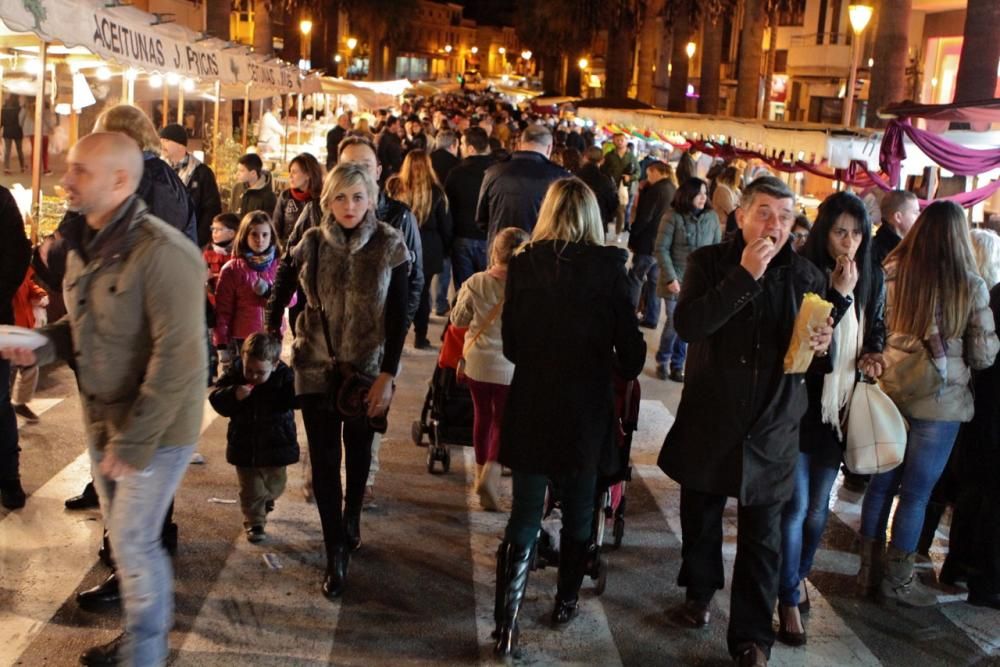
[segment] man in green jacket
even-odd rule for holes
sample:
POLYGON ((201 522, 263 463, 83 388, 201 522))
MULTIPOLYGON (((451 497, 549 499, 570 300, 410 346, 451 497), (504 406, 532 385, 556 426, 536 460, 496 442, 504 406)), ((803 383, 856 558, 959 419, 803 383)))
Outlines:
POLYGON ((627 137, 622 133, 616 133, 612 139, 614 148, 606 154, 602 167, 602 171, 611 177, 618 190, 623 184, 628 192, 628 201, 624 204, 620 203, 616 215, 616 234, 621 235, 624 231, 628 231, 626 224, 626 210, 636 190, 640 168, 634 153, 628 150, 627 137))
POLYGON ((172 623, 173 598, 171 568, 160 542, 160 528, 200 435, 207 373, 203 297, 204 265, 198 249, 180 232, 149 213, 144 202, 134 194, 143 173, 143 156, 134 141, 120 133, 95 133, 82 138, 69 152, 64 186, 70 208, 84 215, 87 224, 65 238, 69 249, 64 285, 67 316, 40 330, 50 340, 38 350, 7 349, 0 352, 18 366, 72 359, 77 373, 94 479, 120 578, 125 610, 125 633, 108 644, 92 648, 80 657, 84 665, 126 664, 162 665, 168 654, 167 636, 172 623))

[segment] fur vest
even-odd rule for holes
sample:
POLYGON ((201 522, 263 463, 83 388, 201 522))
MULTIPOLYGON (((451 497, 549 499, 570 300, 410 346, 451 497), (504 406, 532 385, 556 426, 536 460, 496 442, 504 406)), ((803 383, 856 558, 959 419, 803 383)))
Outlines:
POLYGON ((292 363, 295 373, 296 395, 325 393, 330 390, 326 375, 331 359, 324 333, 322 318, 325 312, 332 351, 338 361, 350 363, 355 369, 371 375, 378 375, 383 354, 385 337, 384 324, 385 306, 392 270, 409 260, 409 253, 401 233, 387 224, 379 222, 370 211, 358 227, 347 234, 329 215, 325 215, 319 227, 310 228, 292 251, 299 273, 300 286, 306 297, 305 309, 297 321, 296 336, 292 350, 292 363))

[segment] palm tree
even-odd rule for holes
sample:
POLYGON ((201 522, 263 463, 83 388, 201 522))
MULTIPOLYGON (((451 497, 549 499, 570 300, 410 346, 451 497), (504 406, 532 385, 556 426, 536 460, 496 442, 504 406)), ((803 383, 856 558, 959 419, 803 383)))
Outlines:
POLYGON ((698 104, 698 112, 702 114, 718 114, 720 103, 720 87, 722 60, 722 50, 723 42, 722 38, 721 11, 722 3, 716 3, 721 9, 717 12, 710 12, 706 15, 703 28, 700 82, 698 104))
POLYGON ((912 0, 884 0, 876 6, 874 21, 876 20, 873 62, 869 95, 867 122, 868 126, 880 126, 885 124, 877 118, 877 110, 892 103, 903 101, 907 95, 908 38, 912 0))
POLYGON ((668 110, 682 112, 686 111, 687 91, 690 61, 685 48, 697 31, 698 5, 690 0, 678 0, 671 6, 673 40, 672 41, 669 94, 668 95, 668 110))
POLYGON ((661 33, 664 29, 663 14, 665 8, 666 0, 647 0, 641 8, 640 17, 640 29, 638 61, 637 66, 637 99, 650 104, 654 103, 654 59, 661 33))
POLYGON ((766 13, 765 0, 746 0, 744 6, 744 14, 740 37, 740 52, 738 70, 738 84, 735 103, 734 115, 738 117, 756 118, 760 86, 762 44, 766 13))
POLYGON ((597 0, 547 0, 524 5, 515 15, 515 28, 521 43, 529 47, 538 59, 543 75, 543 89, 551 92, 574 93, 579 92, 574 90, 567 91, 559 85, 559 76, 563 55, 582 53, 589 48, 602 15, 601 1, 597 0))
POLYGON ((990 99, 995 97, 997 85, 997 64, 1000 59, 1000 42, 997 38, 997 29, 1000 24, 1000 4, 995 0, 968 0, 964 36, 956 82, 954 102, 963 102, 990 99))
POLYGON ((360 41, 367 46, 369 53, 369 80, 376 80, 395 75, 395 68, 391 61, 392 47, 404 37, 415 7, 409 0, 368 0, 364 2, 349 3, 346 7, 351 25, 358 30, 360 41))
POLYGON ((609 34, 606 68, 606 96, 616 99, 627 97, 632 79, 635 43, 637 35, 640 0, 613 0, 604 4, 609 34))

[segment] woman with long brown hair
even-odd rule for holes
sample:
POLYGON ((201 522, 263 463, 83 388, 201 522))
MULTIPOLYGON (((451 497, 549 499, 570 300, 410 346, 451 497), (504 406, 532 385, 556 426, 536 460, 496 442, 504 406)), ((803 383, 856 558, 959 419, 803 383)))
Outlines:
POLYGON ((449 255, 453 232, 451 216, 446 195, 434 172, 430 158, 426 151, 418 149, 409 152, 404 160, 394 187, 394 197, 409 206, 417 221, 420 230, 425 281, 418 309, 414 318, 415 348, 428 349, 432 345, 427 338, 430 310, 430 289, 432 277, 443 270, 443 259, 449 255))
POLYGON ((858 582, 867 590, 909 606, 932 606, 938 601, 935 594, 918 583, 913 573, 915 553, 928 499, 948 460, 961 423, 971 421, 974 411, 969 368, 982 369, 992 365, 999 347, 985 283, 977 272, 964 211, 954 203, 938 200, 924 210, 909 233, 886 260, 886 324, 888 335, 884 354, 886 366, 881 382, 910 425, 904 462, 897 468, 873 477, 864 500, 861 519, 862 559, 858 582), (882 547, 895 494, 901 497, 893 519, 891 539, 883 559, 882 547))
POLYGON ((286 243, 297 221, 308 203, 312 201, 318 201, 323 185, 323 170, 317 159, 309 153, 302 153, 292 158, 289 164, 289 187, 282 191, 278 196, 272 219, 278 239, 282 244, 286 243))

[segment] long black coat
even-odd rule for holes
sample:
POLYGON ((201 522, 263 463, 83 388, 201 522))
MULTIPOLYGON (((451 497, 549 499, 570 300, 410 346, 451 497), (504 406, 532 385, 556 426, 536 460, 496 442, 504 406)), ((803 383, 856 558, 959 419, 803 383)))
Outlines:
MULTIPOLYGON (((9 190, 0 185, 0 324, 14 324, 12 300, 24 280, 32 254, 31 245, 26 235, 23 220, 16 203, 9 190)), ((0 378, 0 381, 8 381, 7 378, 0 378)))
POLYGON ((420 234, 423 257, 423 268, 426 282, 430 277, 442 271, 444 258, 450 255, 453 233, 452 218, 444 192, 434 185, 432 199, 432 207, 427 219, 420 227, 420 234))
POLYGON ((481 187, 477 212, 477 220, 481 227, 487 230, 489 246, 499 230, 509 227, 517 227, 531 233, 535 226, 542 202, 550 184, 558 179, 570 176, 569 172, 539 153, 532 151, 515 151, 509 160, 495 164, 487 170, 481 187))
POLYGON ((612 372, 615 365, 625 378, 635 378, 643 367, 646 346, 637 324, 625 267, 627 253, 618 248, 546 241, 532 244, 512 259, 509 267, 502 321, 504 355, 516 366, 504 414, 499 461, 517 471, 534 473, 607 472, 612 471, 615 436, 612 372))
POLYGON ((266 382, 255 387, 249 396, 240 402, 235 397, 235 388, 246 383, 240 359, 236 359, 225 374, 220 378, 209 397, 212 407, 222 416, 228 418, 226 459, 228 463, 242 467, 272 467, 289 465, 299 460, 299 450, 293 411, 296 406, 293 370, 280 361, 266 382))
MULTIPOLYGON (((825 295, 826 277, 807 260, 795 254, 786 242, 758 282, 739 264, 745 244, 741 235, 729 242, 700 248, 690 255, 675 316, 675 326, 681 338, 689 343, 685 382, 676 420, 668 434, 658 459, 659 466, 674 480, 693 490, 739 498, 741 504, 756 505, 787 501, 793 490, 793 475, 799 452, 799 424, 808 403, 802 374, 783 374, 782 363, 801 300, 807 291, 825 295)), ((828 358, 815 363, 828 365, 828 358)))
POLYGON ((653 256, 657 234, 662 218, 669 212, 677 188, 669 179, 663 178, 654 184, 648 186, 639 193, 635 219, 630 232, 628 247, 636 254, 653 256))
POLYGON ((453 219, 455 237, 483 240, 487 237, 485 231, 476 222, 476 210, 479 198, 479 194, 486 170, 496 162, 494 155, 472 155, 462 160, 451 169, 444 185, 453 219))
POLYGON ((577 175, 591 190, 595 195, 601 213, 602 221, 606 224, 614 222, 619 203, 616 187, 610 177, 602 171, 596 164, 588 163, 581 168, 577 175))

